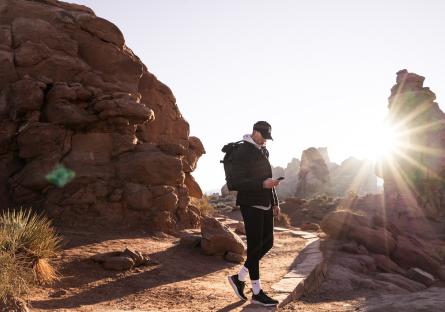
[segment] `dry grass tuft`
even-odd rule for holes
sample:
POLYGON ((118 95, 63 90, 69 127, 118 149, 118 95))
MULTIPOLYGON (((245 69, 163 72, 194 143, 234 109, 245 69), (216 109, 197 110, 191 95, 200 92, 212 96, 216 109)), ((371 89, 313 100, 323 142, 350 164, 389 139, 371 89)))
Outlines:
POLYGON ((30 288, 40 283, 48 283, 57 279, 57 274, 55 270, 48 260, 55 255, 59 248, 61 240, 52 228, 51 223, 45 216, 35 214, 30 210, 21 210, 4 211, 0 216, 0 299, 6 301, 10 298, 18 297, 23 294, 29 291, 30 288))

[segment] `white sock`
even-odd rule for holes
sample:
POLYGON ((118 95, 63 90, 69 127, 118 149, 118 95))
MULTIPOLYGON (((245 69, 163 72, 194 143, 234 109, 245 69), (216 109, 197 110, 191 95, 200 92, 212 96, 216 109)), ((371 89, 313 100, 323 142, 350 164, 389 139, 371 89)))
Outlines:
POLYGON ((261 288, 261 284, 259 279, 257 280, 251 280, 252 288, 253 293, 256 295, 260 292, 261 288))
POLYGON ((238 279, 241 281, 245 282, 247 277, 249 273, 248 268, 247 268, 244 266, 242 266, 242 267, 238 274, 238 279))

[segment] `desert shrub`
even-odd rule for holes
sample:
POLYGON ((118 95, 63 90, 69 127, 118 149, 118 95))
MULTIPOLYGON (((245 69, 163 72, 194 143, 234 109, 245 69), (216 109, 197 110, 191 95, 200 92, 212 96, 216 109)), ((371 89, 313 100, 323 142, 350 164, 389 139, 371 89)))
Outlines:
POLYGON ((211 216, 213 215, 215 211, 215 207, 211 204, 210 204, 208 196, 204 195, 201 199, 191 197, 191 204, 199 209, 203 216, 211 216))
POLYGON ((57 274, 55 270, 48 260, 56 254, 60 244, 60 239, 56 234, 49 221, 46 217, 32 213, 31 210, 21 210, 4 211, 0 216, 0 299, 6 301, 10 298, 17 297, 26 292, 33 286, 43 283, 48 283, 57 279, 57 274))

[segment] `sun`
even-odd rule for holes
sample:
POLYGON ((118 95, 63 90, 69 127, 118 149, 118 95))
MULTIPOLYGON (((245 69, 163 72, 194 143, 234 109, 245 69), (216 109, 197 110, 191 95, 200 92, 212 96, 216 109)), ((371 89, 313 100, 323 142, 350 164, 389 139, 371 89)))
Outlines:
POLYGON ((376 161, 378 161, 391 158, 398 154, 401 150, 403 140, 402 139, 402 131, 396 127, 395 127, 383 122, 377 126, 362 132, 361 135, 362 140, 360 142, 356 147, 357 154, 364 158, 376 161))
POLYGON ((402 144, 402 132, 395 127, 384 123, 376 130, 374 138, 371 142, 373 147, 374 153, 374 158, 377 160, 386 158, 387 159, 392 157, 399 152, 402 144))

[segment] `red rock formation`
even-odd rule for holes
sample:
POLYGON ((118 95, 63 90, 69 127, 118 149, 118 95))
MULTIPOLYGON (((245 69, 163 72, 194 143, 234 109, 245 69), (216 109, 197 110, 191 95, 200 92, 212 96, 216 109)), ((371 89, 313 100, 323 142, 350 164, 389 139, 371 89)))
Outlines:
POLYGON ((296 191, 296 195, 300 197, 309 197, 321 194, 330 193, 330 189, 331 187, 330 182, 329 169, 322 154, 326 150, 321 150, 321 153, 317 148, 312 147, 303 151, 300 166, 296 191))
POLYGON ((384 179, 384 191, 388 210, 396 211, 407 215, 411 218, 428 217, 444 216, 445 192, 444 184, 445 174, 445 115, 435 101, 436 96, 429 88, 423 87, 424 77, 411 73, 406 70, 402 70, 397 73, 396 85, 392 87, 389 99, 389 107, 388 121, 396 133, 399 143, 397 147, 398 151, 383 161, 377 173, 384 179))
POLYGON ((189 196, 202 197, 201 189, 191 175, 205 149, 198 138, 189 136, 189 126, 177 107, 175 98, 169 88, 157 80, 125 44, 124 36, 114 24, 97 16, 88 7, 51 0, 29 1, 23 0, 4 0, 0 4, 0 204, 2 209, 19 205, 43 209, 57 221, 74 225, 103 224, 111 227, 140 225, 165 230, 178 226, 199 226, 199 211, 190 205, 189 196), (75 171, 76 178, 63 188, 58 188, 47 181, 44 176, 60 163, 75 171))

